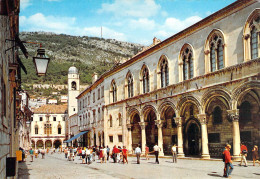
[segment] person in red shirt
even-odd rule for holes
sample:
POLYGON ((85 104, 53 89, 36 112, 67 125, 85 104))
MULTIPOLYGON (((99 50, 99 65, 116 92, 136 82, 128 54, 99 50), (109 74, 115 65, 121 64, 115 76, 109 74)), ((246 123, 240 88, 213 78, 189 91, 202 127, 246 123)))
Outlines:
POLYGON ((128 151, 124 145, 122 150, 123 158, 123 165, 126 161, 127 163, 128 165, 127 155, 128 157, 128 151))
POLYGON ((223 153, 225 157, 225 161, 226 175, 227 179, 228 177, 229 179, 232 172, 234 167, 233 166, 230 153, 231 146, 228 144, 227 144, 223 153))
POLYGON ((241 156, 241 160, 240 165, 241 166, 244 160, 245 166, 246 168, 247 166, 247 160, 246 159, 248 151, 247 147, 242 143, 241 144, 241 154, 240 152, 241 156))
POLYGON ((148 157, 149 152, 149 148, 146 144, 145 150, 145 154, 146 160, 149 160, 149 155, 148 157))
POLYGON ((116 144, 113 148, 112 153, 113 159, 115 164, 117 161, 117 155, 120 151, 119 150, 116 146, 116 144))

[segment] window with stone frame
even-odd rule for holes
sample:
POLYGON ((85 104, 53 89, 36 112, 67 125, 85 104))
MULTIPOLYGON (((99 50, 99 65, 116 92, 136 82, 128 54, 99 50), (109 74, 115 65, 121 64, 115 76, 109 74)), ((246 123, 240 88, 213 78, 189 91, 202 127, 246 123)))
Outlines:
POLYGON ((71 90, 76 90, 77 89, 77 85, 75 81, 74 80, 71 84, 71 90))
POLYGON ((250 28, 251 28, 250 43, 251 55, 251 59, 255 59, 259 57, 259 39, 260 23, 260 15, 258 18, 254 19, 252 24, 250 28))
POLYGON ((111 83, 111 93, 112 101, 113 103, 117 101, 117 89, 115 81, 113 80, 111 83))
POLYGON ((113 127, 113 121, 112 116, 110 116, 109 121, 109 127, 113 127))
POLYGON ((118 142, 122 142, 123 140, 122 139, 122 135, 118 135, 118 142))
POLYGON ((53 119, 53 121, 56 121, 56 116, 54 116, 53 119))
POLYGON ((35 134, 38 134, 38 125, 35 125, 35 134))
POLYGON ((208 142, 211 143, 220 143, 220 133, 209 133, 208 136, 208 142))
POLYGON ((186 44, 185 44, 182 49, 181 54, 182 63, 180 64, 184 65, 182 67, 182 72, 183 80, 187 80, 193 78, 194 74, 193 59, 193 51, 190 45, 186 44))
POLYGON ((58 128, 58 134, 61 134, 61 125, 59 123, 58 128))
POLYGON ((162 60, 160 60, 160 73, 161 83, 161 87, 163 88, 169 85, 169 73, 168 62, 166 58, 167 57, 162 57, 162 60))
POLYGON ((222 109, 218 106, 216 106, 213 111, 212 114, 213 120, 213 124, 222 124, 223 119, 222 118, 222 109))
POLYGON ((211 35, 211 36, 209 40, 210 48, 210 68, 211 72, 213 72, 220 69, 224 68, 224 61, 223 50, 224 50, 223 46, 224 46, 222 34, 221 33, 217 33, 219 31, 215 31, 217 32, 211 35))
POLYGON ((39 120, 42 121, 43 121, 43 117, 39 117, 39 120))
POLYGON ((52 134, 52 125, 50 124, 44 124, 44 134, 48 134, 46 135, 52 134))
POLYGON ((127 78, 127 86, 128 98, 134 97, 132 96, 134 95, 133 92, 134 92, 133 87, 133 78, 131 73, 128 73, 127 78))
POLYGON ((113 143, 113 136, 109 136, 109 142, 112 143, 113 143))
POLYGON ((102 86, 101 89, 101 96, 103 99, 104 95, 104 86, 102 86))
POLYGON ((149 71, 147 67, 145 66, 142 71, 142 77, 143 89, 143 93, 148 93, 150 91, 149 76, 149 71))
POLYGON ((122 117, 120 113, 119 112, 118 117, 119 126, 122 126, 122 117))

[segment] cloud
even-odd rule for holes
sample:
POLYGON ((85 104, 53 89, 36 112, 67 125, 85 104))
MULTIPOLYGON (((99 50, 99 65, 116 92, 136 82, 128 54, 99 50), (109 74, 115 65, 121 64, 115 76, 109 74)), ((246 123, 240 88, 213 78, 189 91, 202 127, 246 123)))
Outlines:
MULTIPOLYGON (((63 33, 64 34, 86 36, 93 36, 100 37, 101 31, 101 27, 84 27, 82 28, 76 25, 76 18, 74 17, 63 17, 45 16, 41 13, 37 13, 29 17, 21 16, 20 17, 19 22, 20 20, 21 31, 38 31, 53 32, 59 34, 63 33)), ((108 38, 120 40, 124 41, 127 40, 126 36, 122 33, 114 31, 114 30, 107 27, 102 27, 103 32, 103 36, 104 38, 108 38)))
POLYGON ((115 0, 115 2, 110 4, 108 3, 104 3, 102 4, 102 8, 98 10, 98 13, 109 13, 114 14, 115 17, 125 17, 123 16, 132 17, 146 18, 149 17, 154 16, 158 13, 161 8, 162 7, 158 4, 156 4, 154 0, 115 0))
POLYGON ((187 18, 183 20, 182 20, 172 17, 166 19, 164 25, 162 25, 160 29, 164 29, 159 31, 155 32, 155 35, 165 38, 170 36, 182 30, 183 30, 193 24, 194 24, 199 21, 203 19, 202 18, 198 16, 192 16, 187 18))
POLYGON ((31 0, 21 0, 20 2, 20 6, 23 11, 25 9, 29 6, 33 4, 29 1, 31 0))
POLYGON ((136 29, 151 30, 153 30, 155 28, 155 24, 154 20, 150 20, 146 18, 141 18, 137 20, 130 20, 129 25, 130 27, 128 28, 136 29))

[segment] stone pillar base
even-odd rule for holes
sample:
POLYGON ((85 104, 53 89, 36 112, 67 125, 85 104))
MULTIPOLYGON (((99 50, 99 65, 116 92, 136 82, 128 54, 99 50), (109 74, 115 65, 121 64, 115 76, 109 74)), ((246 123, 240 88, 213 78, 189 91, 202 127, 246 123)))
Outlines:
POLYGON ((203 159, 210 159, 210 155, 208 154, 202 154, 201 157, 203 159))
POLYGON ((237 155, 233 155, 235 156, 232 156, 232 160, 235 161, 241 161, 241 156, 237 155))
POLYGON ((164 156, 164 152, 163 151, 159 151, 159 156, 164 156))
POLYGON ((176 157, 180 158, 184 158, 185 157, 184 153, 180 153, 176 155, 178 156, 176 157))

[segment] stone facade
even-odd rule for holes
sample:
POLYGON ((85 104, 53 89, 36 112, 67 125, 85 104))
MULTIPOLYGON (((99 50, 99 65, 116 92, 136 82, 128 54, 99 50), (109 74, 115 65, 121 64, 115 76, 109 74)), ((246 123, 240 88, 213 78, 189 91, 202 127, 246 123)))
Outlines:
MULTIPOLYGON (((157 143, 162 150, 159 155, 170 154, 170 147, 176 143, 178 147, 178 156, 200 156, 204 158, 221 157, 222 150, 226 143, 232 144, 234 160, 238 158, 240 153, 240 141, 245 142, 251 152, 252 145, 260 145, 259 121, 260 87, 259 76, 260 64, 259 53, 260 55, 259 41, 260 5, 258 1, 250 1, 242 0, 235 2, 186 29, 163 41, 154 38, 153 44, 122 64, 118 64, 105 73, 81 94, 77 97, 79 106, 88 95, 92 96, 95 90, 99 89, 99 85, 104 86, 104 102, 100 103, 89 103, 82 107, 80 115, 88 114, 87 109, 91 111, 104 103, 103 123, 97 124, 104 128, 104 145, 125 145, 131 151, 140 143, 143 151, 146 144, 151 148, 157 143)), ((81 122, 80 127, 84 129, 97 128, 88 124, 93 118, 86 118, 87 125, 81 122)))
POLYGON ((31 146, 34 148, 49 148, 53 147, 57 148, 63 145, 63 141, 65 140, 65 130, 66 132, 65 126, 66 128, 65 123, 67 116, 67 105, 46 105, 39 108, 34 111, 33 120, 31 123, 31 146))
MULTIPOLYGON (((11 0, 9 1, 0 0, 0 65, 0 102, 0 166, 0 178, 6 178, 6 172, 8 169, 6 166, 6 162, 7 158, 12 157, 16 157, 16 152, 19 148, 19 144, 18 140, 19 136, 19 128, 18 123, 19 117, 17 113, 19 109, 19 99, 15 98, 18 96, 17 90, 19 87, 19 82, 15 80, 15 75, 19 75, 19 71, 17 63, 18 51, 17 47, 11 48, 14 44, 14 42, 9 40, 14 40, 16 35, 19 33, 18 23, 19 11, 19 0, 11 0), (7 1, 9 4, 9 6, 6 5, 7 1)), ((17 178, 18 164, 16 161, 16 165, 15 176, 11 178, 17 178)))

